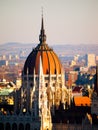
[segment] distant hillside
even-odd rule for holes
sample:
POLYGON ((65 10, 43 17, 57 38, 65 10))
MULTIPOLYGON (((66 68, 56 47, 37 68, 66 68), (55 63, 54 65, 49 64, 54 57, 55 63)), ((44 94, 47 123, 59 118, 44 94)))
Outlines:
MULTIPOLYGON (((91 45, 87 44, 73 45, 64 44, 66 45, 62 44, 64 45, 57 45, 49 46, 59 55, 65 55, 70 56, 78 54, 83 55, 89 53, 93 53, 97 55, 98 55, 98 44, 89 44, 91 45)), ((22 51, 25 51, 27 55, 31 52, 33 48, 37 46, 37 44, 33 43, 29 43, 25 44, 21 43, 8 43, 0 45, 0 55, 5 54, 18 54, 22 51)))
POLYGON ((14 43, 10 42, 12 43, 8 43, 0 45, 0 55, 3 54, 7 54, 5 55, 10 54, 18 54, 22 51, 24 51, 28 54, 30 51, 31 53, 32 48, 38 44, 32 44, 30 43, 26 44, 18 43, 14 43))
POLYGON ((62 54, 64 53, 64 55, 76 55, 77 54, 84 55, 88 53, 93 53, 97 55, 98 55, 98 44, 92 44, 94 45, 88 44, 81 44, 77 45, 56 45, 52 47, 56 50, 57 53, 58 51, 58 55, 59 54, 63 53, 62 54))

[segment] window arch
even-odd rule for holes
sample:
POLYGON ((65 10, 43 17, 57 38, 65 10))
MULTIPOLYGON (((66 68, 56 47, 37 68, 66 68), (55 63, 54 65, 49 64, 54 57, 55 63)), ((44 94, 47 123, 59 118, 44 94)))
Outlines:
POLYGON ((5 130, 11 130, 11 126, 10 123, 6 123, 5 130))
POLYGON ((0 130, 4 130, 4 124, 2 123, 0 123, 0 130))
POLYGON ((24 126, 21 122, 19 125, 19 130, 24 130, 24 126))
POLYGON ((30 124, 28 122, 25 127, 25 130, 30 130, 30 124))
POLYGON ((12 130, 17 130, 17 125, 18 124, 14 123, 12 125, 12 130))

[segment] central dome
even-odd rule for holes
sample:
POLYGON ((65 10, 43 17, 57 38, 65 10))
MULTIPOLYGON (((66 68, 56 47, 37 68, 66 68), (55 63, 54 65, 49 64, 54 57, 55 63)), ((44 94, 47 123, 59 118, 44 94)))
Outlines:
POLYGON ((46 43, 46 37, 44 29, 43 18, 42 16, 42 22, 40 34, 39 39, 40 42, 35 49, 32 50, 32 51, 27 58, 27 59, 24 66, 24 71, 23 69, 24 74, 27 74, 27 70, 28 70, 28 74, 32 75, 32 73, 33 75, 35 70, 35 74, 38 74, 39 72, 39 68, 40 58, 41 56, 43 70, 43 74, 61 74, 61 68, 62 70, 61 64, 55 52, 50 48, 49 47, 46 43))

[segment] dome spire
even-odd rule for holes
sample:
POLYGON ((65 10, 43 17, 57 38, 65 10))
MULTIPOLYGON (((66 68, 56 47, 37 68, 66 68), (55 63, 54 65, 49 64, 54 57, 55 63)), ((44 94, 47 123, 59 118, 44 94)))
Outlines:
POLYGON ((41 28, 39 38, 39 40, 41 44, 46 42, 46 37, 45 33, 44 26, 43 13, 43 7, 42 9, 42 15, 41 28))

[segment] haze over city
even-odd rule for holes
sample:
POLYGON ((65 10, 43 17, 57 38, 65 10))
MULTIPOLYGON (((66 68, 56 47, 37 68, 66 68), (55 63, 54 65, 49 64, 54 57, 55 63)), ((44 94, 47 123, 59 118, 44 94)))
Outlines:
POLYGON ((0 0, 0 44, 3 44, 9 42, 33 43, 39 43, 39 34, 41 19, 41 13, 42 15, 41 8, 43 7, 44 22, 46 34, 47 36, 47 42, 49 45, 58 44, 98 44, 98 0, 28 0, 18 0, 20 1, 14 0, 0 0))

